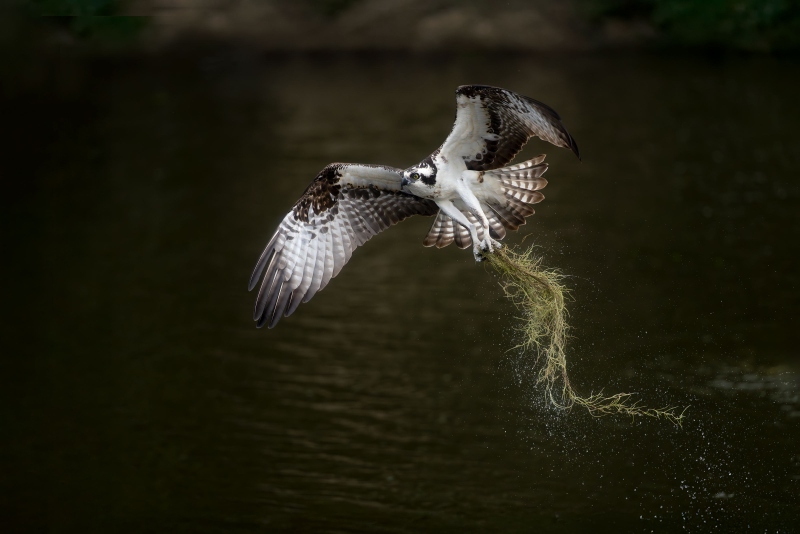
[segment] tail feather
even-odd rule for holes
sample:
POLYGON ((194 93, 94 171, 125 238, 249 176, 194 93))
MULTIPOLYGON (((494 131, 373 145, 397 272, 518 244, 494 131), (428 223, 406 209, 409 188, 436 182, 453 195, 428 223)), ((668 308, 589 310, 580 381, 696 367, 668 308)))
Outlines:
MULTIPOLYGON (((520 212, 520 210, 512 209, 505 203, 495 201, 487 203, 491 209, 498 217, 506 229, 514 231, 518 229, 521 225, 525 224, 525 214, 520 212)), ((527 214, 529 215, 533 213, 533 208, 530 208, 530 213, 527 214)))
POLYGON ((445 227, 450 218, 441 211, 439 211, 428 233, 423 241, 423 245, 426 247, 437 245, 440 240, 444 240, 445 227))
POLYGON ((455 244, 461 249, 465 249, 471 246, 472 242, 469 231, 463 226, 453 221, 453 224, 455 232, 455 244))
POLYGON ((536 190, 528 190, 511 187, 504 187, 505 196, 511 201, 526 204, 535 204, 540 202, 545 198, 543 194, 536 190))
POLYGON ((536 213, 532 205, 541 202, 545 197, 540 191, 549 183, 541 176, 548 170, 548 164, 543 162, 546 156, 542 155, 520 164, 484 172, 487 177, 500 179, 504 199, 494 199, 488 203, 492 211, 505 228, 515 230, 525 223, 525 218, 536 213))
POLYGON ((506 234, 506 229, 505 227, 497 215, 487 204, 483 204, 482 207, 488 219, 490 227, 490 235, 493 239, 502 240, 506 234))
POLYGON ((440 211, 434 221, 422 244, 427 247, 434 246, 438 248, 442 248, 452 243, 455 238, 455 234, 454 221, 448 216, 444 212, 440 211))
POLYGON ((514 172, 530 168, 539 164, 543 162, 546 157, 545 153, 521 163, 489 171, 487 171, 488 173, 509 172, 514 172))

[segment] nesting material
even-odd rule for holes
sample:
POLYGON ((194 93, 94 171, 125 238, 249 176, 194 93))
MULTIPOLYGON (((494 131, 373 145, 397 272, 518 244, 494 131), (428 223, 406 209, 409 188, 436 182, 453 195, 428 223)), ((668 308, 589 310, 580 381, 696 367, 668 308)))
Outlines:
POLYGON ((680 426, 686 409, 680 411, 675 407, 649 408, 643 405, 629 393, 606 395, 599 393, 584 397, 578 395, 571 385, 568 375, 565 348, 569 330, 565 300, 569 290, 562 285, 563 277, 558 271, 542 267, 540 258, 535 257, 532 248, 521 252, 512 251, 507 246, 485 255, 487 263, 497 271, 501 278, 500 284, 506 295, 522 314, 520 330, 524 340, 516 348, 533 354, 539 369, 536 383, 543 386, 546 397, 553 406, 566 411, 576 405, 587 409, 592 416, 601 416, 615 414, 661 418, 680 426))

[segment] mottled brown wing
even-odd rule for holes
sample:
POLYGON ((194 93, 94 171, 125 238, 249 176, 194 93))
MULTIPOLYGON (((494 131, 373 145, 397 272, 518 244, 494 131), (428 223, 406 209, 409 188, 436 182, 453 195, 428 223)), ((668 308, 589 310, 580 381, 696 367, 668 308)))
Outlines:
POLYGON ((578 147, 575 141, 563 125, 557 112, 543 103, 501 88, 477 85, 468 85, 457 88, 457 111, 456 118, 452 131, 438 152, 446 159, 459 157, 464 159, 468 169, 479 171, 499 168, 510 162, 532 136, 536 136, 557 146, 568 148, 580 158, 578 147))
POLYGON ((355 249, 380 232, 412 215, 435 215, 439 209, 433 201, 422 199, 400 191, 403 170, 384 166, 336 163, 326 166, 308 187, 302 196, 283 220, 262 254, 250 279, 249 286, 250 291, 262 280, 254 311, 254 319, 259 327, 268 324, 270 328, 274 327, 282 316, 290 316, 302 302, 306 302, 327 285, 331 278, 335 277, 350 258, 355 249))

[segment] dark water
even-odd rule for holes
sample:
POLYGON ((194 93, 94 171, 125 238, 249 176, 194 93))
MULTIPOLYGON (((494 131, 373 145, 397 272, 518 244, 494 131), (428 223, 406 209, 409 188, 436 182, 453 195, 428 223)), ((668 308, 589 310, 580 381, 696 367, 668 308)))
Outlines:
POLYGON ((800 531, 800 365, 798 355, 800 220, 798 66, 797 60, 638 57, 264 58, 217 52, 149 61, 84 63, 51 59, 5 79, 2 108, 7 134, 2 161, 4 312, 2 338, 2 522, 7 532, 464 531, 545 532, 800 531), (644 404, 689 406, 683 429, 662 421, 591 417, 577 409, 565 416, 546 407, 532 381, 531 359, 506 350, 515 343, 513 311, 488 270, 472 261, 470 251, 421 247, 430 219, 410 220, 367 243, 325 291, 272 331, 256 330, 250 318, 254 296, 244 291, 251 268, 277 223, 318 170, 333 160, 408 166, 437 147, 451 127, 455 86, 484 82, 517 90, 555 106, 581 147, 583 163, 544 143, 533 143, 522 156, 548 152, 547 199, 523 229, 550 265, 570 275, 572 339, 568 356, 574 384, 582 393, 634 391, 644 404))

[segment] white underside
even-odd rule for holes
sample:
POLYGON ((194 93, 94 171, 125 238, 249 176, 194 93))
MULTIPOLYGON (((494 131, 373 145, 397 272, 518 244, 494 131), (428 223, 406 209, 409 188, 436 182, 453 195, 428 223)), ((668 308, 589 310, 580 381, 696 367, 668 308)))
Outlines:
POLYGON ((500 247, 499 243, 491 238, 489 234, 489 223, 485 212, 488 208, 486 204, 487 200, 502 200, 503 193, 500 181, 481 172, 468 170, 462 159, 457 157, 455 163, 446 163, 437 157, 435 161, 438 170, 436 187, 434 189, 435 196, 432 198, 443 212, 468 230, 472 239, 474 256, 479 259, 482 251, 492 252, 495 247, 500 247), (469 213, 473 214, 477 224, 470 221, 469 213))

